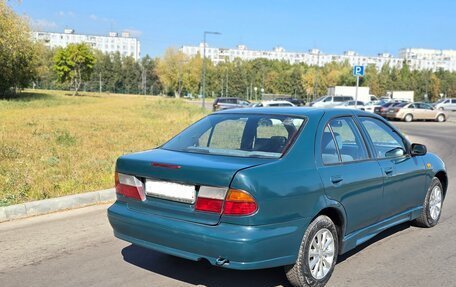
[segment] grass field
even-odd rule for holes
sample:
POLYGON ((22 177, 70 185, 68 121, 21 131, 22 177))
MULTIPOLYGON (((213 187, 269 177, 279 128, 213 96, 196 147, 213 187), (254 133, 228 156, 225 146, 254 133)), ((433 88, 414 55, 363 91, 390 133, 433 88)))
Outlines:
POLYGON ((158 146, 191 123, 199 119, 206 113, 195 105, 187 104, 180 100, 153 97, 122 95, 88 94, 76 97, 65 95, 65 92, 47 91, 27 91, 14 99, 0 101, 0 206, 90 191, 112 187, 115 161, 118 156, 126 153, 148 149, 158 146))

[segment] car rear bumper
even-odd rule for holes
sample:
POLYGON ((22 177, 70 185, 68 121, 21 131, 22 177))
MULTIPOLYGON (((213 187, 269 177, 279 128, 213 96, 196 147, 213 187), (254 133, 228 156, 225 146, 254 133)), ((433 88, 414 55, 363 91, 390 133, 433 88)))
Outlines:
POLYGON ((299 248, 305 229, 309 223, 310 219, 303 219, 282 223, 257 226, 246 226, 223 223, 213 226, 200 224, 154 215, 142 213, 129 209, 127 204, 117 201, 108 210, 108 217, 116 237, 134 244, 168 254, 196 261, 206 259, 212 264, 227 268, 244 270, 268 268, 293 264, 296 260, 299 248), (226 259, 229 263, 221 264, 222 259, 226 259))
POLYGON ((386 116, 386 118, 391 119, 401 119, 401 117, 399 117, 398 113, 387 113, 386 116))

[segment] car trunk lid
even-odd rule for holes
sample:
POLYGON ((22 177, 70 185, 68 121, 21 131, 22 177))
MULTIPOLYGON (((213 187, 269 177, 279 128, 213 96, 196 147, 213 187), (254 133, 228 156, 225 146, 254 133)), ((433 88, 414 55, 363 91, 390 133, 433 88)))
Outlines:
POLYGON ((145 185, 147 194, 147 188, 157 186, 154 182, 164 182, 170 190, 173 196, 163 196, 153 193, 148 193, 145 201, 127 199, 129 208, 148 214, 152 214, 180 219, 205 224, 214 225, 218 223, 221 215, 219 214, 195 211, 194 202, 189 202, 189 192, 194 187, 197 195, 200 186, 211 186, 228 188, 233 177, 239 170, 273 161, 274 159, 233 157, 182 152, 173 151, 162 149, 156 149, 148 151, 126 155, 119 158, 117 162, 116 171, 120 173, 137 176, 145 185))

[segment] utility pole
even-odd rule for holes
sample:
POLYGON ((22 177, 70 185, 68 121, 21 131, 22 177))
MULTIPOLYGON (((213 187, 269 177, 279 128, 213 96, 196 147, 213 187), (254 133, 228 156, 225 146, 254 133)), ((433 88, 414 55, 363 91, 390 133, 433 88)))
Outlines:
POLYGON ((226 81, 225 85, 226 84, 225 95, 226 97, 230 96, 228 94, 228 86, 229 80, 228 71, 227 69, 226 76, 226 81))
POLYGON ((203 36, 203 56, 202 79, 202 85, 201 89, 202 93, 202 107, 204 110, 205 106, 205 87, 206 67, 206 35, 209 34, 215 35, 219 35, 222 33, 216 32, 204 31, 203 36))
POLYGON ((99 93, 102 93, 102 76, 100 71, 99 76, 99 93))
POLYGON ((143 94, 146 95, 147 91, 147 74, 144 67, 142 67, 142 84, 143 94))
POLYGON ((314 92, 313 99, 314 101, 317 97, 318 78, 319 74, 320 64, 320 51, 318 51, 317 56, 317 70, 314 82, 314 92))

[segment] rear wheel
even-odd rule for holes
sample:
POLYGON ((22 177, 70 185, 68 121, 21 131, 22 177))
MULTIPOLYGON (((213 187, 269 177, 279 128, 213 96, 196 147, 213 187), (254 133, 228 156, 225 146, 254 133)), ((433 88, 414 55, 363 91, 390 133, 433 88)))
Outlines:
POLYGON ((404 121, 407 122, 412 122, 413 120, 413 115, 411 114, 407 114, 406 116, 405 114, 404 121))
POLYGON ((325 285, 331 276, 335 266, 339 249, 338 242, 338 236, 336 227, 329 217, 323 215, 317 217, 308 227, 303 238, 296 263, 293 265, 285 267, 287 277, 291 284, 296 287, 321 287, 325 285))
POLYGON ((439 122, 443 122, 447 119, 446 118, 444 114, 440 114, 438 115, 436 120, 439 122))
POLYGON ((438 178, 433 178, 431 185, 426 195, 425 200, 423 204, 423 209, 421 215, 413 222, 418 226, 429 228, 435 226, 438 222, 440 218, 442 208, 443 200, 443 188, 441 183, 438 178))

